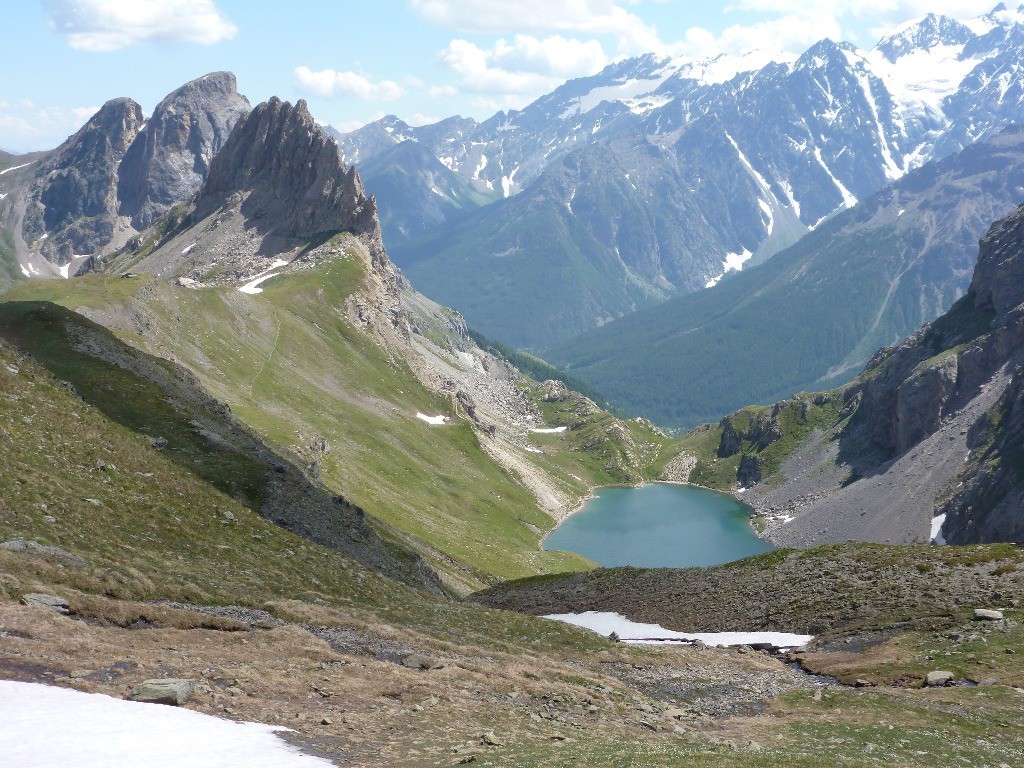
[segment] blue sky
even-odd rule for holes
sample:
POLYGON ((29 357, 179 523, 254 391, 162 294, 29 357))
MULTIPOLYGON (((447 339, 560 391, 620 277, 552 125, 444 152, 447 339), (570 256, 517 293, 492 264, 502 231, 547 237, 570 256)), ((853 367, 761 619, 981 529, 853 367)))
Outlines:
POLYGON ((763 48, 800 52, 821 37, 841 38, 869 48, 883 30, 931 11, 964 18, 988 11, 996 0, 740 0, 718 3, 689 0, 246 0, 7 0, 0 11, 0 25, 5 29, 4 62, 0 76, 0 148, 20 152, 55 147, 108 99, 127 95, 139 101, 147 115, 164 95, 188 80, 221 68, 237 73, 239 89, 254 104, 275 95, 288 100, 306 98, 315 117, 346 131, 390 113, 418 125, 456 114, 483 119, 500 109, 519 108, 569 78, 595 73, 613 60, 646 52, 701 56, 763 48))

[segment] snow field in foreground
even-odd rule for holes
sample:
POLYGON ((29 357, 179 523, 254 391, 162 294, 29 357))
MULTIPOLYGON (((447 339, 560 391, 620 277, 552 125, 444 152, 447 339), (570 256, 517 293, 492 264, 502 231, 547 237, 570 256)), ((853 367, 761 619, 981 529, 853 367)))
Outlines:
POLYGON ((330 768, 330 761, 302 754, 274 733, 289 729, 254 723, 240 723, 173 706, 125 701, 108 696, 33 683, 0 681, 0 764, 5 768, 51 768, 55 766, 73 766, 77 768, 112 768, 143 763, 149 768, 330 768))

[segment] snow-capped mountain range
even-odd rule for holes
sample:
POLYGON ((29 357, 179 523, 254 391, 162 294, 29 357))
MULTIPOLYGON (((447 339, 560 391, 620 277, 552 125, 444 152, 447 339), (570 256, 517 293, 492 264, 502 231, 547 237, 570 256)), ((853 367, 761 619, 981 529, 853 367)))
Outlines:
MULTIPOLYGON (((595 76, 572 80, 520 111, 501 112, 481 123, 457 117, 424 127, 411 127, 393 116, 336 137, 345 161, 362 166, 403 141, 417 141, 470 189, 498 200, 527 191, 555 161, 582 147, 628 137, 661 148, 677 158, 695 204, 709 215, 726 216, 735 224, 732 237, 715 238, 706 257, 691 264, 692 279, 686 285, 668 278, 678 267, 627 276, 664 288, 666 281, 678 292, 716 283, 727 269, 739 268, 753 257, 766 258, 827 218, 928 161, 943 157, 1021 119, 1024 100, 1024 5, 1012 10, 1001 4, 987 14, 965 21, 931 14, 897 28, 866 52, 847 43, 822 40, 799 56, 758 52, 699 60, 648 55, 616 62, 595 76), (731 180, 728 199, 722 201, 722 175, 731 180), (771 237, 781 227, 786 235, 771 237)), ((419 232, 396 221, 385 239, 393 246, 419 232)), ((632 271, 629 252, 615 254, 632 271)), ((443 197, 448 193, 436 187, 423 193, 443 197)), ((381 210, 388 211, 387 194, 379 194, 381 210)))

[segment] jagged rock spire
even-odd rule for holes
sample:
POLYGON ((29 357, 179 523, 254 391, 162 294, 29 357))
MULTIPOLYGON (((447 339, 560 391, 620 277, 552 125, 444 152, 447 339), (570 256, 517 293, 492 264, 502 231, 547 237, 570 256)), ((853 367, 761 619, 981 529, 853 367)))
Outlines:
POLYGON ((257 107, 237 125, 231 136, 211 165, 210 175, 199 202, 198 213, 201 217, 224 204, 235 193, 245 194, 242 213, 258 227, 285 237, 310 238, 323 233, 343 230, 360 233, 378 228, 375 201, 368 197, 355 170, 344 165, 332 139, 315 123, 303 99, 293 105, 274 97, 257 107))

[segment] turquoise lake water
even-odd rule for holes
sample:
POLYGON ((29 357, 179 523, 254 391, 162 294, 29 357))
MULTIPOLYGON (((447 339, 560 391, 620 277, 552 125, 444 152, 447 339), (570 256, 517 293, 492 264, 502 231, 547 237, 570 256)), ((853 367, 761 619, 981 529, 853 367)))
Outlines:
POLYGON ((757 537, 749 523, 749 509, 727 495, 689 486, 665 483, 651 483, 638 488, 624 487, 600 488, 583 509, 568 518, 548 536, 544 543, 545 550, 568 550, 581 554, 603 566, 672 567, 707 566, 731 561, 775 549, 772 545, 757 537))

